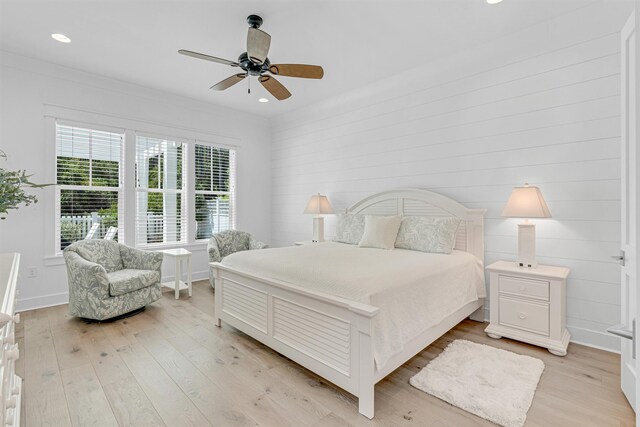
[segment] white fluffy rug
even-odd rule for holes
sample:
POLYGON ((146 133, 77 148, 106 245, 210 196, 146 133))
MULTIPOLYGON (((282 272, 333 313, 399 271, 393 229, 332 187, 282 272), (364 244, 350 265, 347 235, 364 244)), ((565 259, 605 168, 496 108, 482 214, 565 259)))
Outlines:
POLYGON ((537 387, 538 382, 544 369, 544 364, 541 360, 488 346, 464 340, 454 340, 439 356, 433 360, 417 374, 410 379, 411 385, 462 409, 505 427, 523 427, 537 387))

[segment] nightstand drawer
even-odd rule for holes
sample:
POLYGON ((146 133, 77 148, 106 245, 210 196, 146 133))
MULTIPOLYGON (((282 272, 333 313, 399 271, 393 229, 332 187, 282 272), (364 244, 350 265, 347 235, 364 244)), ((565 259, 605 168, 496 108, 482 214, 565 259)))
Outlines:
POLYGON ((499 292, 509 294, 528 297, 542 300, 549 301, 549 281, 529 279, 522 278, 502 275, 501 275, 499 277, 499 292))
POLYGON ((548 336, 549 334, 549 306, 546 304, 523 301, 501 296, 499 300, 499 323, 502 325, 529 331, 548 336))

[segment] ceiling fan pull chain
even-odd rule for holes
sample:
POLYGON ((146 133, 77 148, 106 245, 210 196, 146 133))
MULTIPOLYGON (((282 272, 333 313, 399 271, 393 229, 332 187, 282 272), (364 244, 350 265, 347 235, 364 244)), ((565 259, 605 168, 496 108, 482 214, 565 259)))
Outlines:
POLYGON ((248 81, 248 92, 249 96, 251 92, 250 86, 250 82, 251 80, 249 75, 247 79, 248 81))

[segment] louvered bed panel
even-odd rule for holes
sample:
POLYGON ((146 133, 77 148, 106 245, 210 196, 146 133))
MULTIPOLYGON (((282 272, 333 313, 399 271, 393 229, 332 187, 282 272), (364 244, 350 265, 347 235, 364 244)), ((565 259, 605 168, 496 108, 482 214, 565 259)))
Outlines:
POLYGON ((267 302, 268 294, 264 292, 225 278, 224 283, 224 291, 222 295, 222 311, 244 322, 265 334, 267 333, 268 317, 267 302))
POLYGON ((398 215, 398 204, 396 200, 385 200, 365 208, 360 212, 361 214, 378 215, 398 215))
POLYGON ((350 372, 350 323, 346 321, 293 302, 278 298, 274 298, 274 310, 273 335, 275 339, 294 348, 328 366, 339 371, 348 376, 350 372))

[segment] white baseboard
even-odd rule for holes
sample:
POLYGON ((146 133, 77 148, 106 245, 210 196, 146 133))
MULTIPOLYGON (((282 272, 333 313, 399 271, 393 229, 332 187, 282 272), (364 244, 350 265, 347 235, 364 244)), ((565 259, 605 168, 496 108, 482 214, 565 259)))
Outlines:
POLYGON ((16 312, 20 312, 37 309, 49 307, 66 304, 68 303, 68 292, 62 292, 64 293, 59 293, 40 296, 36 297, 26 298, 19 298, 17 301, 16 312))
MULTIPOLYGON (((27 298, 18 298, 17 303, 16 312, 20 312, 44 308, 60 305, 68 304, 69 300, 68 296, 68 292, 59 293, 27 298)), ((209 272, 207 271, 192 272, 192 281, 204 280, 209 278, 209 272)), ((161 279, 164 281, 171 281, 175 279, 175 276, 165 276, 161 279)))
POLYGON ((568 325, 567 328, 571 334, 571 340, 570 342, 618 354, 620 353, 620 339, 612 335, 603 332, 585 329, 568 325))

